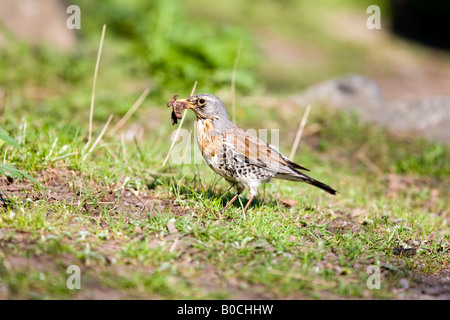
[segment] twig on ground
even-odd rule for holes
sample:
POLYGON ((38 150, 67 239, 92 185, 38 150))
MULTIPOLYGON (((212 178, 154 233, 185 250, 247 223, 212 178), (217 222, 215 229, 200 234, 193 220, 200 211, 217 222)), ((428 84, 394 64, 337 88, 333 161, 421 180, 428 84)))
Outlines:
POLYGON ((127 156, 127 152, 125 144, 125 139, 124 134, 121 134, 121 137, 122 151, 125 163, 128 164, 127 156))
POLYGON ((113 136, 116 132, 122 128, 122 127, 136 111, 142 104, 145 99, 150 92, 150 88, 146 88, 141 95, 132 106, 128 111, 110 131, 109 136, 113 136))
POLYGON ((312 106, 308 105, 307 106, 301 121, 295 138, 289 157, 289 159, 293 160, 293 158, 296 152, 301 139, 302 134, 308 118, 311 107, 312 106))
POLYGON ((46 160, 48 160, 52 155, 58 141, 58 137, 56 137, 48 154, 45 159, 46 160))
POLYGON ((93 124, 94 100, 95 102, 95 91, 98 72, 101 55, 103 44, 106 28, 106 24, 103 25, 102 33, 99 46, 98 54, 95 68, 93 80, 93 84, 91 98, 90 112, 89 125, 89 132, 88 141, 85 147, 86 148, 90 143, 92 138, 93 124))
POLYGON ((383 174, 382 170, 373 162, 367 157, 366 153, 369 147, 366 142, 365 144, 363 144, 361 148, 356 152, 355 157, 358 159, 364 164, 373 172, 378 176, 382 176, 383 174))
POLYGON ((236 122, 236 105, 235 88, 235 84, 237 69, 237 67, 239 60, 241 52, 242 45, 243 39, 241 38, 237 52, 234 64, 232 73, 231 86, 231 94, 232 114, 232 120, 235 124, 236 122))
POLYGON ((51 160, 53 162, 55 162, 63 159, 73 155, 77 155, 78 153, 78 151, 76 151, 71 153, 70 153, 56 157, 51 160))
POLYGON ((83 160, 85 160, 88 155, 92 152, 101 140, 109 125, 113 117, 113 115, 110 115, 107 121, 100 134, 97 138, 96 140, 87 153, 83 156, 83 160))

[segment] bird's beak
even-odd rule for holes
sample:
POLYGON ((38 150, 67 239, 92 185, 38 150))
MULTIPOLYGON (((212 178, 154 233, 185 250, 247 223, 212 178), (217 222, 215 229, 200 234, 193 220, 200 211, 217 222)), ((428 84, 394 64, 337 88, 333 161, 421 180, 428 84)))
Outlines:
POLYGON ((189 109, 194 110, 194 112, 197 106, 191 101, 190 100, 189 98, 184 98, 186 99, 180 99, 175 101, 179 101, 184 103, 188 106, 185 108, 189 109))

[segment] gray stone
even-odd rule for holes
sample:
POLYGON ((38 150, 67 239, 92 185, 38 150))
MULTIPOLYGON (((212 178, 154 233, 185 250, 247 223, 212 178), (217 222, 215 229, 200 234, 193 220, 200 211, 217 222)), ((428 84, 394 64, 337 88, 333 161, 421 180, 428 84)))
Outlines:
POLYGON ((358 75, 351 75, 340 78, 333 79, 320 83, 309 88, 300 94, 291 97, 292 101, 299 106, 304 106, 308 104, 324 104, 332 108, 359 113, 360 120, 378 124, 397 132, 417 134, 444 144, 450 145, 450 97, 440 96, 429 96, 413 99, 403 99, 391 101, 386 101, 377 82, 369 78, 358 75))
POLYGON ((408 279, 404 278, 403 278, 399 280, 398 286, 403 289, 406 290, 410 288, 408 279))

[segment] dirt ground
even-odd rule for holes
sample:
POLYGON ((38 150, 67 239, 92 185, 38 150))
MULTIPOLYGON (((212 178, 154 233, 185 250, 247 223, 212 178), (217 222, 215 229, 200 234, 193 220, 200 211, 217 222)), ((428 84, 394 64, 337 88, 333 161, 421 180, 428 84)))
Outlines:
MULTIPOLYGON (((91 180, 88 185, 91 192, 97 195, 101 195, 100 200, 96 205, 88 202, 82 205, 80 190, 86 188, 85 181, 78 173, 70 169, 62 167, 57 167, 40 172, 38 179, 44 188, 37 192, 32 192, 32 185, 27 181, 20 181, 2 177, 0 191, 5 199, 13 199, 18 202, 42 200, 49 203, 57 201, 76 206, 94 217, 99 215, 105 205, 114 205, 110 210, 112 214, 119 214, 123 212, 128 212, 130 216, 146 215, 150 212, 163 211, 170 206, 173 214, 182 215, 190 214, 189 210, 182 208, 172 199, 160 199, 149 191, 142 192, 138 194, 122 189, 118 186, 108 186, 97 184, 91 180)), ((116 264, 114 255, 124 243, 119 239, 108 240, 100 249, 105 256, 106 265, 86 265, 87 280, 83 285, 85 289, 75 296, 75 299, 120 299, 129 298, 125 293, 101 284, 95 279, 95 274, 103 268, 107 268, 116 274, 126 274, 130 272, 152 272, 152 270, 133 265, 121 264, 116 264)), ((389 289, 399 299, 450 299, 450 268, 447 264, 436 274, 423 274, 409 272, 408 277, 402 278, 396 287, 389 289)), ((7 269, 25 268, 45 271, 53 268, 58 265, 68 265, 81 263, 76 257, 66 254, 57 257, 46 254, 25 257, 14 254, 8 254, 7 245, 12 241, 21 248, 32 248, 33 242, 31 233, 20 231, 12 240, 1 236, 6 232, 0 233, 0 246, 6 253, 4 264, 7 269)), ((230 294, 230 299, 271 299, 276 298, 269 294, 264 294, 262 289, 256 284, 242 286, 241 282, 236 279, 223 279, 216 267, 211 265, 206 267, 208 271, 204 277, 192 280, 206 292, 212 291, 218 287, 225 288, 230 294)), ((358 222, 349 214, 337 212, 338 218, 329 223, 327 229, 331 232, 359 231, 358 222)), ((405 262, 400 259, 394 259, 388 263, 401 269, 405 262)), ((168 236, 178 240, 186 236, 177 232, 176 227, 174 232, 168 236)), ((388 278, 392 271, 387 267, 382 269, 382 276, 388 278)), ((291 295, 288 299, 306 299, 304 295, 291 295)), ((415 252, 407 252, 400 249, 397 255, 408 254, 415 254, 415 252)), ((149 244, 153 241, 154 245, 158 245, 158 239, 150 240, 149 244)), ((0 297, 6 298, 0 289, 0 297)), ((341 299, 341 297, 330 297, 332 299, 341 299)))

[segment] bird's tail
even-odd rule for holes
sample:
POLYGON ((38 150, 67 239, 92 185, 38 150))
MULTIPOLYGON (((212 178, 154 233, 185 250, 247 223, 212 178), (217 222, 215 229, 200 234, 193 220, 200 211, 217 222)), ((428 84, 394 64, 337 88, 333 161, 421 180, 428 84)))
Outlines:
POLYGON ((304 181, 312 185, 322 189, 323 190, 331 194, 335 195, 338 192, 329 186, 325 184, 314 179, 310 178, 310 180, 306 180, 304 181))
POLYGON ((276 178, 293 181, 302 181, 317 187, 331 194, 335 195, 338 192, 329 186, 310 177, 300 172, 295 172, 297 173, 296 175, 284 174, 277 174, 276 178))

